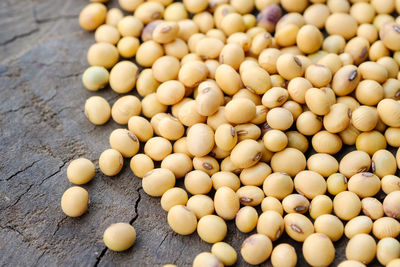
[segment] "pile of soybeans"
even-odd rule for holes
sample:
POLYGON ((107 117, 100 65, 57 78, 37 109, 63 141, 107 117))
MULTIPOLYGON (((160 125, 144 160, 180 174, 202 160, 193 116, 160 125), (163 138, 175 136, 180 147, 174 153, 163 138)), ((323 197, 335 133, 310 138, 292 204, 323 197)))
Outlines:
MULTIPOLYGON (((125 158, 131 158, 130 167, 134 175, 141 179, 144 192, 153 197, 159 197, 162 208, 168 212, 167 221, 172 230, 181 235, 189 235, 195 232, 206 242, 212 244, 211 252, 202 252, 194 258, 193 267, 214 267, 234 265, 239 254, 247 263, 257 265, 269 259, 275 267, 296 266, 297 254, 290 244, 276 242, 284 232, 292 239, 302 243, 302 255, 310 266, 329 266, 335 259, 334 243, 345 235, 349 240, 345 252, 347 260, 340 263, 340 267, 366 266, 376 258, 383 266, 400 266, 400 243, 397 239, 400 231, 400 179, 396 174, 400 161, 400 150, 392 154, 400 145, 400 0, 184 0, 180 3, 169 0, 119 0, 120 8, 107 9, 102 0, 94 0, 80 12, 79 23, 83 29, 94 32, 96 43, 89 48, 87 58, 89 65, 82 77, 84 87, 94 92, 108 86, 121 96, 112 106, 101 96, 93 96, 87 99, 84 110, 88 120, 95 125, 105 124, 111 118, 122 127, 111 132, 109 139, 110 148, 101 153, 98 163, 101 172, 108 176, 115 176, 120 172, 125 158), (236 227, 243 233, 257 232, 247 237, 237 253, 225 240, 228 220, 235 220, 236 227), (338 161, 336 155, 343 147, 355 145, 355 149, 338 161), (184 188, 175 187, 176 179, 184 179, 184 188)), ((122 251, 132 247, 136 238, 135 228, 127 223, 115 223, 104 231, 104 244, 111 250, 122 251)), ((82 216, 88 208, 89 194, 83 187, 73 186, 62 195, 61 206, 65 214, 72 217, 82 216)), ((95 166, 90 160, 81 158, 72 161, 67 168, 67 176, 71 183, 78 185, 88 183, 95 175, 95 166)))

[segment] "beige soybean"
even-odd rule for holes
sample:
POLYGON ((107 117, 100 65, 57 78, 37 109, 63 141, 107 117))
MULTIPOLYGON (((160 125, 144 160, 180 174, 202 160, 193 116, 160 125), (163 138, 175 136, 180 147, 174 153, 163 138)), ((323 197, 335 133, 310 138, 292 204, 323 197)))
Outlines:
POLYGON ((83 74, 82 77, 82 81, 85 87, 86 88, 91 91, 95 91, 99 90, 103 88, 108 84, 109 80, 109 74, 107 70, 103 67, 99 66, 92 66, 88 68, 87 68, 83 74))
POLYGON ((339 240, 342 236, 344 231, 344 227, 343 224, 338 217, 335 216, 330 214, 324 214, 315 219, 314 225, 316 233, 320 233, 324 234, 330 238, 332 242, 335 242, 339 240))
POLYGON ((216 191, 214 198, 215 212, 216 210, 217 215, 226 220, 230 220, 234 219, 240 207, 239 197, 236 194, 231 188, 223 186, 216 191))
POLYGON ((203 62, 199 61, 189 61, 181 66, 181 69, 179 70, 178 79, 181 82, 187 87, 193 87, 198 85, 199 83, 207 78, 208 72, 207 66, 203 62))
POLYGON ((250 139, 246 139, 237 144, 233 149, 231 153, 230 159, 231 159, 233 164, 239 168, 247 168, 257 164, 261 157, 261 147, 259 143, 254 140, 250 139))
POLYGON ((242 86, 242 83, 240 75, 236 72, 236 70, 229 65, 225 64, 222 64, 217 67, 215 74, 215 79, 218 85, 224 93, 228 95, 232 95, 236 93, 242 86))
POLYGON ((199 28, 200 32, 205 33, 214 28, 214 20, 212 15, 210 12, 204 11, 193 16, 192 20, 196 23, 199 28))
POLYGON ((140 114, 141 110, 141 105, 142 107, 140 100, 135 96, 131 95, 127 95, 120 98, 113 104, 111 111, 111 115, 114 121, 118 123, 119 124, 128 124, 129 119, 134 116, 138 116, 140 114))
POLYGON ((115 92, 120 93, 126 93, 130 91, 134 88, 136 81, 136 76, 138 71, 138 67, 133 63, 129 61, 121 61, 114 66, 110 72, 110 86, 115 92))
POLYGON ((89 200, 89 195, 87 191, 83 188, 78 186, 73 186, 66 190, 63 194, 61 200, 61 206, 62 210, 67 216, 72 217, 78 217, 84 214, 88 208, 89 200))
POLYGON ((366 264, 370 263, 374 258, 376 253, 376 243, 374 239, 370 235, 364 234, 357 234, 351 238, 346 247, 346 255, 347 259, 352 260, 356 260, 366 264))
POLYGON ((182 39, 176 38, 175 40, 169 43, 165 44, 164 45, 165 54, 171 56, 173 56, 179 59, 181 59, 189 53, 188 47, 187 45, 182 39))
POLYGON ((135 155, 138 151, 139 149, 139 141, 135 135, 129 131, 130 130, 120 128, 115 130, 110 134, 109 141, 111 148, 112 148, 120 152, 123 157, 131 157, 135 155))
POLYGON ((157 126, 156 130, 159 135, 169 140, 177 140, 183 136, 185 130, 184 127, 180 121, 176 118, 172 116, 169 115, 162 118, 161 119, 157 124, 157 126))
POLYGON ((211 215, 214 211, 214 203, 212 199, 209 196, 205 195, 194 195, 189 198, 189 199, 186 204, 187 207, 192 211, 193 211, 197 218, 198 219, 199 219, 207 215, 211 215))
POLYGON ((136 55, 135 60, 136 58, 137 63, 143 67, 151 67, 154 62, 164 54, 164 51, 162 46, 152 40, 148 40, 150 41, 143 42, 139 47, 136 53, 136 55))
POLYGON ((369 106, 360 106, 353 111, 351 115, 351 122, 352 124, 357 130, 362 131, 369 131, 373 130, 376 126, 378 122, 378 114, 375 108, 373 108, 369 106))
POLYGON ((293 116, 290 111, 284 108, 278 107, 271 109, 267 114, 267 122, 271 127, 271 128, 283 131, 289 129, 293 123, 293 116))
POLYGON ((155 197, 159 197, 163 195, 167 190, 174 187, 175 183, 175 176, 170 170, 161 168, 156 168, 146 173, 142 180, 142 186, 144 191, 149 195, 155 197))
POLYGON ((195 170, 200 170, 206 173, 210 176, 219 171, 219 165, 218 161, 214 158, 210 156, 204 156, 202 157, 194 157, 193 160, 193 166, 195 170))
POLYGON ((400 231, 400 224, 396 219, 389 217, 384 217, 377 219, 373 224, 373 226, 372 230, 373 234, 377 239, 381 239, 387 237, 391 237, 395 238, 399 235, 400 231))
POLYGON ((144 147, 144 151, 146 155, 147 155, 151 158, 156 161, 160 161, 162 160, 172 152, 172 146, 170 142, 166 139, 162 137, 153 137, 147 141, 144 147))
POLYGON ((230 101, 225 107, 225 116, 228 121, 235 124, 246 123, 250 121, 255 118, 256 114, 256 105, 250 100, 243 98, 238 98, 230 101))
POLYGON ((374 153, 372 157, 372 171, 380 178, 382 178, 387 175, 394 175, 397 169, 396 159, 395 158, 391 152, 383 149, 384 150, 379 150, 374 153))
POLYGON ((388 266, 388 263, 395 259, 399 258, 400 256, 400 242, 393 238, 383 238, 378 242, 376 256, 379 262, 383 265, 388 266))
POLYGON ((315 151, 319 153, 335 154, 341 150, 342 146, 342 141, 338 135, 331 133, 327 131, 320 131, 312 137, 312 145, 315 151))
POLYGON ((241 181, 243 185, 250 185, 259 186, 263 184, 266 178, 270 175, 272 170, 271 169, 269 165, 263 162, 260 162, 255 165, 251 167, 243 169, 241 173, 240 174, 240 181, 241 181))
POLYGON ((343 191, 336 195, 333 201, 333 206, 334 212, 339 218, 343 220, 347 220, 347 221, 355 217, 360 213, 361 209, 361 202, 359 198, 355 193, 348 191, 343 191))
MULTIPOLYGON (((330 35, 325 38, 322 46, 323 50, 328 52, 331 53, 339 54, 344 51, 345 46, 346 42, 344 38, 340 35, 339 35, 333 34, 335 35, 330 35)), ((336 0, 332 0, 334 1, 336 0)), ((338 0, 340 1, 342 0, 338 0)))
POLYGON ((212 254, 214 254, 225 266, 229 266, 234 265, 237 259, 237 254, 233 247, 228 244, 229 243, 222 242, 218 242, 213 245, 211 249, 212 254))
POLYGON ((361 233, 368 234, 371 232, 373 226, 373 222, 372 221, 369 217, 365 216, 357 216, 352 219, 346 223, 344 232, 347 238, 351 239, 354 236, 361 233))
POLYGON ((294 177, 296 174, 305 169, 306 165, 306 158, 302 152, 294 148, 287 148, 282 151, 276 153, 272 156, 271 161, 271 167, 274 172, 281 172, 286 173, 291 176, 294 177), (287 164, 287 162, 291 162, 293 164, 287 164))
POLYGON ((363 151, 351 151, 342 158, 339 165, 339 172, 346 176, 346 177, 350 177, 356 174, 356 173, 365 172, 369 170, 371 163, 371 159, 369 155, 365 152, 363 151))
POLYGON ((184 5, 180 2, 176 2, 168 5, 167 4, 164 13, 164 19, 167 21, 177 21, 184 20, 188 18, 188 13, 184 5))
POLYGON ((184 183, 185 185, 186 190, 193 195, 200 194, 206 194, 211 190, 212 186, 212 181, 209 175, 206 173, 202 171, 198 170, 193 170, 185 175, 184 183))
POLYGON ((181 235, 189 235, 195 231, 197 226, 197 221, 196 217, 192 211, 185 206, 181 205, 176 205, 169 209, 167 218, 169 226, 171 227, 173 231, 181 235))
POLYGON ((303 195, 297 194, 291 194, 287 196, 282 200, 282 206, 285 212, 288 213, 298 213, 303 214, 307 212, 309 208, 310 204, 310 203, 307 198, 306 199, 303 195))
POLYGON ((200 157, 208 154, 213 149, 214 145, 214 133, 212 129, 206 124, 199 123, 190 127, 187 133, 187 137, 186 141, 187 141, 188 150, 192 155, 200 157))
POLYGON ((288 138, 285 133, 279 130, 268 130, 263 137, 263 141, 265 146, 269 151, 276 152, 280 151, 286 148, 286 147, 288 143, 288 138))
POLYGON ((270 211, 263 212, 260 216, 257 223, 257 233, 266 235, 266 236, 270 238, 271 242, 276 240, 283 234, 284 228, 284 221, 282 217, 278 212, 270 210, 270 211))
POLYGON ((370 197, 368 197, 363 199, 362 200, 362 210, 364 214, 374 220, 376 220, 384 216, 383 206, 381 202, 378 199, 370 197))
POLYGON ((138 6, 144 2, 143 0, 119 0, 118 2, 122 9, 126 11, 133 12, 138 6))
POLYGON ((383 202, 383 208, 386 215, 393 218, 398 219, 400 218, 400 208, 398 204, 399 203, 400 195, 400 191, 393 191, 386 196, 383 202))
POLYGON ((186 154, 182 153, 174 153, 167 156, 162 160, 161 164, 161 168, 163 168, 168 169, 173 172, 176 178, 181 178, 191 171, 193 167, 191 158, 186 154))
POLYGON ((179 27, 178 23, 174 22, 164 22, 160 23, 155 27, 153 32, 152 35, 153 40, 159 43, 165 44, 174 41, 178 34, 179 28, 179 27))
POLYGON ((304 242, 308 236, 314 233, 314 227, 311 221, 305 216, 301 214, 295 213, 289 213, 291 214, 287 214, 284 218, 285 230, 289 237, 296 241, 300 242, 304 242))
POLYGON ((387 125, 391 127, 400 127, 400 103, 395 100, 391 99, 384 99, 379 102, 379 103, 377 107, 378 113, 381 120, 387 125))
POLYGON ((257 94, 263 94, 267 92, 271 87, 271 80, 269 75, 267 71, 266 71, 260 67, 255 67, 247 69, 246 69, 242 72, 241 73, 241 78, 245 87, 254 92, 257 94))
POLYGON ((239 175, 242 169, 237 167, 238 166, 234 165, 230 157, 231 156, 228 156, 222 160, 221 165, 221 171, 225 171, 235 173, 233 174, 239 175))
POLYGON ((301 60, 296 56, 289 54, 283 54, 281 55, 280 55, 276 62, 276 67, 278 72, 284 79, 289 80, 293 79, 294 78, 303 76, 304 72, 303 66, 301 60))
MULTIPOLYGON (((217 172, 211 176, 212 181, 214 189, 217 190, 222 187, 225 186, 230 188, 235 191, 239 190, 240 185, 240 181, 238 177, 235 173, 227 171, 219 171, 221 172, 217 172)), ((222 169, 222 165, 221 163, 221 167, 222 169)))
POLYGON ((304 153, 308 150, 309 144, 309 143, 306 137, 302 134, 296 131, 290 131, 286 133, 288 140, 287 148, 288 147, 297 149, 304 153))
POLYGON ((359 135, 358 136, 356 140, 356 146, 357 150, 359 150, 367 152, 371 156, 376 152, 381 149, 385 149, 387 145, 385 137, 380 132, 376 131, 371 131, 369 132, 364 132, 359 135))
POLYGON ((79 15, 79 23, 82 28, 88 31, 92 31, 99 27, 102 23, 103 24, 106 18, 107 9, 103 4, 99 3, 92 3, 88 5, 83 9, 82 10, 79 15))
POLYGON ((136 155, 132 157, 130 163, 130 167, 132 171, 137 177, 142 178, 144 177, 146 173, 154 169, 154 164, 151 158, 148 156, 144 154, 136 154, 136 155))
POLYGON ((357 129, 350 123, 348 127, 343 131, 339 133, 338 133, 340 137, 345 145, 354 145, 356 141, 356 139, 360 133, 361 132, 357 129))
POLYGON ((355 91, 355 95, 358 101, 362 104, 368 105, 371 106, 376 105, 379 101, 383 99, 384 95, 384 91, 382 86, 377 82, 373 80, 364 80, 360 82, 355 91))
POLYGON ((351 117, 351 110, 346 104, 340 103, 336 103, 338 104, 335 104, 330 107, 330 111, 324 116, 323 120, 323 124, 326 130, 332 133, 337 133, 343 131, 349 126, 351 117))
POLYGON ((67 177, 70 182, 78 185, 85 184, 89 182, 93 179, 95 172, 95 167, 93 163, 89 160, 85 158, 79 158, 70 162, 67 168, 67 177))
POLYGON ((330 214, 332 211, 333 207, 333 203, 331 199, 328 196, 324 195, 319 195, 312 199, 310 206, 309 211, 311 218, 315 219, 324 214, 330 214))
POLYGON ((306 25, 301 27, 297 34, 296 42, 299 49, 303 52, 309 54, 316 52, 322 45, 323 38, 322 34, 319 30, 318 28, 313 25, 306 25))
POLYGON ((113 251, 123 251, 129 249, 134 243, 136 239, 136 232, 133 226, 127 223, 116 223, 109 226, 105 231, 103 237, 104 244, 108 247, 107 248, 113 251))
POLYGON ((260 264, 268 259, 271 254, 273 246, 271 240, 266 236, 262 234, 253 234, 244 240, 241 249, 241 254, 243 259, 248 263, 254 265, 260 264))
POLYGON ((390 146, 396 147, 400 147, 400 128, 395 128, 391 127, 387 129, 386 128, 385 135, 386 140, 390 146))
POLYGON ((396 78, 399 70, 399 66, 396 62, 392 57, 386 56, 387 57, 382 57, 377 60, 377 63, 385 67, 388 73, 388 78, 396 78))
POLYGON ((329 100, 329 96, 327 94, 326 90, 315 88, 312 88, 308 89, 305 95, 305 101, 307 105, 308 108, 314 113, 318 115, 325 115, 329 113, 331 104, 329 100))
POLYGON ((265 198, 264 199, 261 204, 261 208, 263 212, 270 210, 273 210, 277 212, 282 215, 283 215, 283 208, 281 203, 278 199, 269 196, 265 198))
POLYGON ((246 139, 251 139, 255 140, 259 139, 259 138, 261 134, 261 130, 257 125, 250 123, 246 123, 248 124, 242 124, 235 126, 235 130, 237 134, 238 138, 238 142, 242 141, 246 139))
POLYGON ((348 66, 344 66, 337 71, 333 77, 332 82, 332 88, 338 96, 343 96, 348 94, 352 92, 357 86, 360 80, 361 75, 360 74, 356 66, 352 65, 346 65, 348 66))
POLYGON ((236 215, 235 222, 236 227, 241 231, 241 232, 246 233, 250 232, 257 226, 258 216, 257 210, 253 207, 249 206, 245 206, 240 209, 236 215))
POLYGON ((302 249, 303 255, 307 262, 312 266, 326 266, 330 265, 333 261, 335 257, 335 249, 332 242, 329 237, 322 233, 315 233, 307 237, 303 244, 302 249))
POLYGON ((219 57, 219 63, 222 64, 227 64, 231 66, 235 69, 239 69, 240 65, 243 61, 245 57, 245 55, 243 49, 239 44, 233 43, 227 43, 221 51, 219 57))
POLYGON ((371 197, 375 195, 379 192, 380 188, 380 179, 375 175, 371 173, 367 172, 361 172, 363 173, 358 173, 354 175, 349 179, 348 184, 348 191, 356 193, 359 197, 363 198, 367 197, 371 197))
POLYGON ((293 246, 290 245, 285 243, 281 243, 274 248, 271 255, 271 262, 273 266, 280 267, 284 267, 284 266, 288 267, 292 267, 296 266, 297 262, 297 255, 295 250, 293 246))
POLYGON ((356 35, 357 27, 357 22, 355 18, 348 14, 344 13, 333 13, 327 18, 326 22, 325 27, 327 31, 330 35, 334 35, 336 34, 344 37, 346 40, 351 38, 356 35))
POLYGON ((298 173, 293 180, 296 191, 302 194, 307 197, 307 198, 312 199, 318 195, 324 195, 326 191, 326 182, 324 178, 319 174, 313 171, 309 171, 305 170, 298 173))
POLYGON ((217 112, 220 106, 223 102, 223 94, 221 90, 215 85, 212 83, 211 83, 204 82, 199 85, 196 98, 196 104, 197 110, 199 114, 205 116, 209 116, 217 112), (215 86, 208 86, 210 85, 214 85, 215 86))
POLYGON ((262 102, 262 104, 266 107, 270 109, 281 106, 285 103, 288 98, 289 95, 287 90, 281 87, 274 87, 270 89, 263 95, 262 102))
POLYGON ((244 186, 238 189, 236 192, 240 202, 240 204, 245 205, 253 206, 257 206, 261 203, 265 196, 263 191, 259 187, 249 185, 251 186, 244 186))
POLYGON ((312 112, 310 111, 306 111, 302 113, 301 113, 297 119, 296 122, 296 127, 298 131, 302 134, 307 135, 313 135, 320 131, 322 127, 322 119, 312 112))
POLYGON ((222 218, 215 215, 207 215, 200 218, 197 227, 197 232, 200 238, 204 241, 208 243, 216 243, 222 241, 225 237, 227 233, 227 226, 225 222, 222 218))
POLYGON ((215 132, 215 144, 220 148, 224 150, 228 151, 232 150, 235 146, 237 142, 237 133, 235 129, 232 125, 228 124, 223 124, 219 125, 215 132))
POLYGON ((153 137, 153 129, 149 121, 144 118, 140 116, 133 116, 129 118, 128 123, 128 127, 129 131, 133 133, 140 141, 145 142, 151 138, 153 137))
POLYGON ((286 109, 287 109, 291 112, 294 119, 294 120, 298 120, 297 119, 303 111, 302 106, 298 103, 294 101, 290 100, 288 101, 287 101, 281 106, 286 109))
POLYGON ((105 175, 110 176, 114 176, 120 172, 122 168, 123 164, 123 157, 120 152, 114 149, 108 149, 103 152, 102 153, 99 158, 99 167, 100 169, 105 175))
POLYGON ((222 267, 224 266, 222 262, 218 259, 218 257, 208 252, 202 252, 196 256, 193 262, 193 267, 212 266, 218 267, 222 267))
POLYGON ((280 200, 284 199, 287 196, 292 193, 294 187, 293 182, 289 175, 285 173, 277 172, 275 172, 266 177, 263 184, 263 189, 266 196, 269 196, 274 197, 280 200))
POLYGON ((208 119, 206 117, 199 114, 197 110, 197 106, 195 100, 190 100, 185 103, 180 107, 178 115, 178 118, 183 125, 188 126, 193 126, 200 123, 204 122, 208 119))
POLYGON ((311 156, 307 159, 307 168, 312 171, 316 172, 325 177, 327 177, 337 172, 339 168, 339 164, 336 159, 332 156, 328 154, 322 153, 318 153, 311 156))
POLYGON ((339 194, 341 192, 346 190, 348 181, 346 177, 343 174, 339 173, 335 173, 331 175, 330 175, 327 180, 327 189, 330 194, 335 195, 339 194))
POLYGON ((151 21, 159 19, 163 16, 164 11, 164 7, 161 3, 153 2, 145 2, 140 5, 135 9, 134 16, 141 20, 144 24, 150 23, 151 21))
POLYGON ((157 89, 160 84, 154 77, 152 69, 146 69, 142 70, 138 77, 136 84, 136 89, 139 94, 143 97, 156 92, 157 89))
MULTIPOLYGON (((388 79, 383 83, 384 95, 385 98, 392 98, 396 100, 399 100, 400 96, 400 81, 397 79, 389 78, 391 79, 388 79)), ((400 56, 400 53, 399 54, 400 56)))
MULTIPOLYGON (((180 68, 180 63, 178 59, 172 56, 163 56, 155 60, 155 61, 152 66, 153 74, 155 79, 160 82, 167 82, 167 81, 176 79, 178 77, 178 73, 180 68)), ((175 102, 176 103, 171 103, 173 104, 177 103, 175 102)), ((182 94, 177 94, 180 95, 182 94)))
POLYGON ((344 260, 346 261, 342 261, 338 266, 339 267, 364 267, 367 266, 362 263, 358 261, 352 260, 344 260))
POLYGON ((91 46, 88 51, 87 55, 87 59, 90 65, 93 66, 101 66, 107 69, 111 68, 112 67, 117 63, 119 56, 117 48, 113 45, 108 43, 100 42, 102 43, 96 43, 91 46))
POLYGON ((383 192, 387 194, 391 193, 391 192, 400 190, 400 179, 398 176, 392 175, 385 175, 381 180, 381 187, 383 192))
POLYGON ((120 55, 125 58, 131 58, 135 56, 140 44, 139 40, 137 38, 129 36, 127 36, 122 38, 118 41, 117 48, 120 55))
POLYGON ((125 37, 129 36, 134 37, 139 37, 143 28, 143 24, 137 17, 133 16, 124 16, 118 23, 117 27, 121 36, 125 37))

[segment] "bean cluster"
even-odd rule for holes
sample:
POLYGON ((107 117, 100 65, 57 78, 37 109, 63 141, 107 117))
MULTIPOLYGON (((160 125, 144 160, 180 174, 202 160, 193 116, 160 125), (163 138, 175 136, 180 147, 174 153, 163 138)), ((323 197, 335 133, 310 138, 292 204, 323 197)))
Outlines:
MULTIPOLYGON (((347 260, 338 266, 365 266, 375 258, 385 266, 400 266, 400 242, 396 239, 400 232, 400 178, 396 175, 400 162, 400 148, 395 157, 387 148, 400 146, 400 15, 400 0, 184 0, 180 3, 169 0, 119 0, 120 9, 107 7, 99 0, 93 0, 80 12, 79 23, 83 29, 94 32, 96 43, 89 48, 87 58, 89 65, 82 77, 84 87, 94 92, 108 86, 121 96, 112 106, 101 96, 90 97, 85 104, 85 113, 89 121, 96 125, 105 124, 111 118, 122 127, 111 132, 109 139, 110 147, 99 156, 99 169, 107 176, 117 175, 122 169, 125 158, 131 158, 130 167, 134 175, 141 179, 144 192, 153 197, 161 197, 161 206, 167 213, 167 221, 172 230, 181 235, 190 235, 196 231, 201 239, 212 244, 211 252, 200 253, 193 260, 194 267, 234 265, 238 257, 236 251, 223 241, 228 231, 226 221, 234 220, 239 231, 244 233, 257 232, 245 239, 239 253, 247 263, 257 265, 270 258, 273 266, 295 266, 297 262, 296 250, 289 244, 272 245, 285 232, 292 240, 303 242, 302 255, 311 266, 329 266, 335 258, 334 242, 345 236, 349 239, 345 252, 347 260), (343 147, 353 145, 357 148, 338 160, 335 156, 343 147), (175 187, 176 179, 183 179, 184 188, 175 187)), ((104 244, 113 251, 127 250, 136 240, 136 231, 128 223, 115 223, 104 231, 104 244)), ((64 193, 61 203, 64 213, 72 217, 81 216, 88 209, 89 195, 85 189, 75 185, 64 193)), ((81 158, 71 162, 67 171, 68 180, 77 185, 85 184, 95 176, 95 166, 91 161, 81 158)))

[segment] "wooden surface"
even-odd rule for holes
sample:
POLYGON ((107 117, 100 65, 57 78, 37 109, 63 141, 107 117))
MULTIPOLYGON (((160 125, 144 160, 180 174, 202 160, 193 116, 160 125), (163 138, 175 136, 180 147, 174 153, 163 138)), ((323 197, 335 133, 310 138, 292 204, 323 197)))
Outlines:
MULTIPOLYGON (((195 256, 200 252, 209 251, 211 246, 200 240, 196 233, 189 236, 179 236, 170 229, 166 221, 166 214, 159 205, 159 198, 149 198, 141 188, 141 181, 131 173, 127 159, 121 173, 114 178, 106 177, 97 171, 94 180, 85 186, 90 195, 90 206, 88 212, 79 218, 67 218, 60 209, 60 199, 64 191, 71 186, 66 177, 66 167, 71 160, 82 156, 91 159, 97 164, 100 153, 109 147, 108 136, 118 125, 110 120, 105 126, 94 126, 88 122, 83 113, 83 107, 86 99, 93 95, 103 96, 112 104, 119 96, 108 88, 95 93, 85 90, 81 82, 81 75, 87 66, 86 52, 94 40, 93 34, 81 30, 77 20, 79 12, 89 1, 83 0, 0 0, 0 200, 0 266, 7 266, 160 266, 171 262, 180 266, 190 266, 195 256), (134 246, 126 252, 117 253, 107 250, 102 241, 102 235, 107 226, 119 221, 132 223, 137 230, 137 240, 134 246)), ((226 240, 239 252, 242 241, 248 236, 238 232, 233 222, 228 222, 229 232, 226 240)), ((337 253, 334 265, 343 260, 346 240, 342 239, 335 244, 337 253)), ((290 241, 296 248, 300 265, 306 265, 301 255, 301 243, 290 241)), ((239 255, 238 266, 247 266, 239 255)), ((289 241, 284 235, 279 241, 289 241)), ((263 266, 271 266, 268 260, 263 266)))

